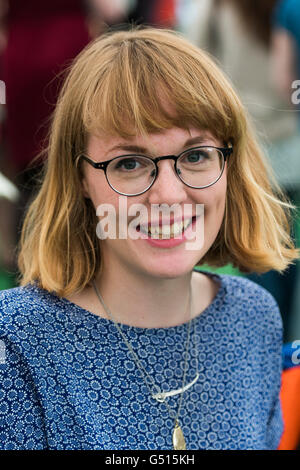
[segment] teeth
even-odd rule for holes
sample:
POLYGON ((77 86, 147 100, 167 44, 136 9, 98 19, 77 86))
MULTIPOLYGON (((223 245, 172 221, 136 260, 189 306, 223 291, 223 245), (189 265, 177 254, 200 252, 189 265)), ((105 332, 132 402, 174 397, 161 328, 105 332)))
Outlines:
POLYGON ((149 228, 149 232, 153 235, 159 235, 160 231, 159 227, 152 227, 150 226, 149 228))
POLYGON ((192 219, 187 219, 185 220, 183 226, 184 224, 184 228, 185 230, 190 223, 191 223, 192 219))
POLYGON ((180 222, 178 223, 174 223, 173 226, 173 234, 176 234, 174 235, 181 233, 184 225, 182 224, 184 223, 180 222))
POLYGON ((161 229, 161 233, 164 235, 170 235, 171 231, 171 227, 167 225, 162 225, 161 229))
POLYGON ((161 227, 157 226, 149 226, 149 230, 147 226, 141 226, 140 228, 141 232, 145 233, 146 234, 150 234, 152 238, 160 238, 173 237, 182 233, 183 229, 185 230, 190 224, 192 220, 192 218, 188 219, 185 219, 184 222, 175 222, 174 224, 170 225, 162 225, 161 227))

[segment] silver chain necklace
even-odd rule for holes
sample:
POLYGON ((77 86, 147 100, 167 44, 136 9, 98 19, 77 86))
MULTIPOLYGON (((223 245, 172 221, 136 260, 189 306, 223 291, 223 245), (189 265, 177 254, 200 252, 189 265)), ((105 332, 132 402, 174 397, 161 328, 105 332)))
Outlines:
MULTIPOLYGON (((198 353, 196 353, 197 369, 197 373, 195 378, 193 381, 186 385, 185 384, 187 369, 187 360, 189 348, 191 323, 192 323, 191 312, 191 286, 189 292, 189 298, 188 305, 190 312, 190 319, 188 325, 185 360, 182 386, 180 389, 167 392, 162 392, 154 380, 148 373, 143 366, 123 332, 119 324, 115 320, 111 312, 104 302, 100 292, 93 280, 92 282, 95 292, 100 302, 108 316, 113 322, 124 341, 127 347, 131 353, 136 364, 142 375, 144 381, 153 399, 160 403, 165 402, 170 416, 174 421, 175 423, 172 436, 174 450, 186 450, 186 444, 184 436, 179 423, 179 415, 182 403, 183 393, 193 385, 199 379, 198 366, 198 353), (174 411, 165 400, 169 396, 173 396, 179 394, 180 392, 180 396, 177 414, 174 411)), ((194 336, 195 334, 195 328, 194 330, 194 336)))

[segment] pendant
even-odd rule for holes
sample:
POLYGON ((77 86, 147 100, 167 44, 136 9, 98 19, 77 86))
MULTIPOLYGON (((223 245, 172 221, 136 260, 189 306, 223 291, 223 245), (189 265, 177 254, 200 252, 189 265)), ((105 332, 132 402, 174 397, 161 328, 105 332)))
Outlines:
POLYGON ((174 450, 186 450, 186 445, 183 433, 179 425, 178 420, 176 420, 175 427, 173 431, 173 446, 174 450))

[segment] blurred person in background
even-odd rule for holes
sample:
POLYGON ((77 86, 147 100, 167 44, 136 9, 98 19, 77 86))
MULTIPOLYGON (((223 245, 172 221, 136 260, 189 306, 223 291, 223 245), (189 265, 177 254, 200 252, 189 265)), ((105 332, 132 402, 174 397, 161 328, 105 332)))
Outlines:
MULTIPOLYGON (((150 14, 149 23, 158 26, 162 27, 173 28, 175 24, 175 12, 176 0, 151 0, 151 11, 148 10, 150 14)), ((138 14, 139 10, 138 9, 133 12, 132 16, 134 20, 134 15, 136 15, 138 20, 138 14)), ((146 4, 147 0, 143 0, 139 3, 146 4)))
MULTIPOLYGON (((298 120, 298 128, 300 131, 300 33, 300 0, 279 0, 276 6, 273 17, 272 46, 272 60, 274 83, 278 91, 288 103, 292 105, 298 120)), ((300 317, 299 313, 300 299, 300 267, 298 262, 298 270, 295 307, 297 309, 295 313, 292 328, 300 334, 300 317)), ((300 230, 298 221, 298 237, 300 230)))
POLYGON ((175 8, 176 0, 114 0, 114 3, 110 0, 85 0, 88 16, 88 20, 89 30, 91 37, 96 37, 100 35, 109 27, 114 27, 114 29, 129 29, 133 25, 154 25, 164 27, 173 28, 175 21, 175 8))
MULTIPOLYGON (((278 90, 289 103, 292 101, 293 105, 298 106, 297 109, 298 122, 300 122, 299 102, 295 102, 291 97, 295 88, 293 84, 295 80, 299 80, 298 88, 300 83, 300 0, 280 0, 277 4, 274 13, 274 20, 272 36, 273 71, 274 83, 278 90)), ((297 101, 299 101, 299 92, 297 101)))
MULTIPOLYGON (((199 3, 194 0, 184 0, 179 2, 177 13, 178 28, 198 45, 217 57, 222 68, 228 75, 239 92, 249 112, 279 182, 289 198, 295 205, 299 199, 300 171, 300 138, 297 128, 297 120, 292 108, 278 93, 272 77, 272 65, 271 42, 272 20, 277 0, 204 0, 199 3)), ((297 265, 291 265, 283 275, 273 271, 260 275, 249 275, 248 277, 269 290, 278 302, 283 317, 285 341, 294 334, 289 329, 294 303, 297 272, 297 265)), ((293 231, 295 237, 296 226, 293 231)))
POLYGON ((7 202, 1 206, 0 221, 1 243, 1 265, 7 271, 12 272, 16 271, 15 248, 18 237, 18 228, 26 205, 33 191, 34 181, 40 165, 28 168, 29 164, 41 151, 47 132, 47 122, 54 108, 60 83, 58 75, 73 57, 88 43, 89 39, 81 0, 54 0, 50 2, 11 0, 0 0, 0 8, 2 15, 2 25, 1 46, 3 42, 1 62, 1 79, 6 83, 6 114, 2 136, 4 141, 1 162, 1 171, 20 188, 21 195, 17 209, 7 202))
POLYGON ((109 26, 125 22, 128 12, 135 4, 135 0, 85 0, 85 6, 87 14, 87 21, 89 33, 91 38, 97 37, 105 32, 109 26))
POLYGON ((1 266, 11 267, 11 254, 14 247, 12 244, 12 236, 15 232, 15 218, 13 215, 16 209, 15 205, 18 198, 18 194, 17 190, 14 186, 2 172, 7 167, 7 160, 3 136, 4 132, 4 124, 6 112, 6 88, 3 80, 3 71, 2 54, 7 42, 6 23, 6 18, 8 6, 8 1, 0 0, 0 81, 0 131, 0 290, 14 286, 14 279, 8 273, 1 270, 1 266))

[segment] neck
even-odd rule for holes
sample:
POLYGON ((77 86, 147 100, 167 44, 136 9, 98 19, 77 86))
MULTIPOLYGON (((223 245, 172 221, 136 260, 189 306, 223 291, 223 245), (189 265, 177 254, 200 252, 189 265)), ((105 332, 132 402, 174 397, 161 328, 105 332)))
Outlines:
MULTIPOLYGON (((175 326, 189 321, 190 317, 190 307, 189 300, 192 295, 192 289, 190 293, 192 273, 186 275, 179 278, 171 279, 160 279, 138 273, 126 271, 122 273, 122 269, 119 265, 117 272, 105 267, 95 280, 96 285, 100 292, 106 305, 109 309, 115 321, 120 323, 143 328, 161 328, 175 326)), ((106 312, 102 312, 107 316, 106 312)))

